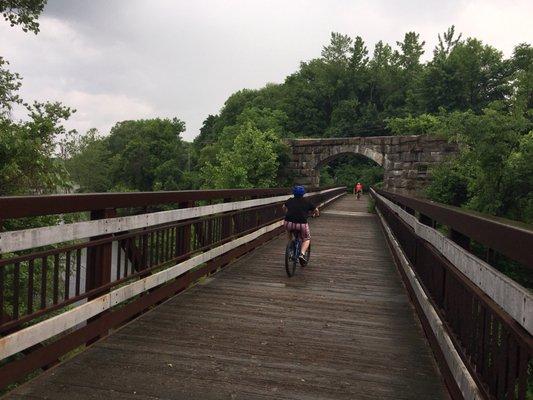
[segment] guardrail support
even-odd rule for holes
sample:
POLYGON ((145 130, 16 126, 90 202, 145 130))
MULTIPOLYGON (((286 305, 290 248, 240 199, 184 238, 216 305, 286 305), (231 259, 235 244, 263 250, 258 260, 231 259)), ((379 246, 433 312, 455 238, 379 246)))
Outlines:
MULTIPOLYGON (((230 216, 225 216, 222 221, 221 234, 224 239, 232 235, 232 230, 233 224, 232 217, 230 216)), ((224 198, 222 203, 228 203, 232 201, 232 199, 230 198, 224 198)))
MULTIPOLYGON (((111 282, 112 258, 112 242, 93 247, 87 248, 86 279, 86 292, 111 282)), ((105 209, 103 210, 95 210, 91 212, 91 220, 103 219, 116 217, 116 209, 105 209)), ((113 236, 111 235, 102 235, 90 238, 90 240, 96 240, 113 236)), ((87 346, 92 343, 102 336, 98 335, 87 342, 87 346)), ((90 319, 86 322, 88 323, 102 316, 101 315, 90 319)), ((99 296, 103 293, 97 295, 88 297, 89 301, 94 298, 99 296)), ((117 251, 121 251, 119 245, 117 251)))
MULTIPOLYGON (((5 272, 3 268, 0 268, 0 324, 1 324, 10 320, 11 319, 9 315, 4 311, 4 285, 5 275, 4 277, 5 272)), ((1 220, 0 218, 0 232, 2 232, 3 228, 2 218, 1 220)), ((0 259, 2 258, 2 254, 0 254, 0 259)))
MULTIPOLYGON (((180 234, 176 234, 176 255, 179 256, 189 253, 191 249, 192 232, 191 225, 186 225, 180 228, 180 234)), ((179 208, 190 208, 195 206, 195 201, 188 201, 179 203, 179 208)))
MULTIPOLYGON (((86 281, 86 291, 102 286, 111 281, 112 249, 112 243, 107 243, 105 244, 89 248, 88 247, 87 254, 86 281)), ((116 217, 116 209, 105 209, 103 210, 96 210, 91 212, 91 220, 103 219, 116 217)), ((93 237, 89 240, 96 240, 108 237, 111 235, 100 235, 102 236, 93 237)))
POLYGON ((470 238, 459 232, 453 229, 450 229, 449 238, 460 246, 466 250, 470 250, 470 238))
POLYGON ((493 249, 489 248, 487 248, 486 256, 486 260, 488 264, 493 265, 496 260, 496 253, 493 249))
POLYGON ((419 222, 420 222, 425 225, 432 227, 434 227, 434 221, 429 217, 423 214, 420 214, 419 217, 419 222))

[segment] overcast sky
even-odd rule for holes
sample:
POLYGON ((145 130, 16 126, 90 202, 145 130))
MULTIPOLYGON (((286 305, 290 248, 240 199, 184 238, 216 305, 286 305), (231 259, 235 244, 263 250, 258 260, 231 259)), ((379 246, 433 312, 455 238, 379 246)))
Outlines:
POLYGON ((426 56, 430 57, 437 40, 437 34, 453 24, 464 37, 474 36, 510 55, 514 46, 521 42, 531 42, 533 38, 533 1, 456 0, 368 1, 344 0, 261 0, 49 0, 40 19, 41 31, 37 36, 0 21, 0 54, 11 62, 11 69, 24 76, 22 94, 25 100, 57 100, 78 110, 67 125, 82 132, 94 126, 106 135, 113 124, 120 120, 159 117, 178 117, 186 122, 187 128, 184 138, 190 141, 196 136, 206 115, 218 113, 228 95, 242 88, 259 88, 270 82, 282 82, 286 76, 296 70, 300 62, 319 56, 322 46, 328 42, 331 31, 362 36, 370 49, 380 39, 392 44, 402 39, 405 32, 415 30, 426 42, 426 56))

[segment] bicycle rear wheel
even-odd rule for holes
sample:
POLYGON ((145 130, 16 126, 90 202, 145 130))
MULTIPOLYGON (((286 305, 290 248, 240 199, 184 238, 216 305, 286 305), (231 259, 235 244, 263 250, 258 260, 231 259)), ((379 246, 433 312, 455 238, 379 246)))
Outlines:
POLYGON ((291 277, 294 275, 296 268, 297 259, 294 258, 295 248, 294 250, 295 243, 294 241, 290 241, 292 242, 288 243, 286 248, 285 255, 285 264, 286 272, 289 277, 291 277))

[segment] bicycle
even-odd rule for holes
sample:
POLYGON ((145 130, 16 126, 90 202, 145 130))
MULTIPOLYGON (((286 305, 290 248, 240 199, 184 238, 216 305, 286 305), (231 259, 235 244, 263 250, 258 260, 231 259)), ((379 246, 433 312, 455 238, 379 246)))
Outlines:
POLYGON ((301 267, 305 267, 309 263, 311 252, 311 246, 310 244, 305 254, 306 262, 300 261, 299 258, 302 242, 300 232, 292 232, 292 239, 287 245, 285 253, 285 262, 286 272, 289 277, 294 276, 298 262, 300 262, 301 267))

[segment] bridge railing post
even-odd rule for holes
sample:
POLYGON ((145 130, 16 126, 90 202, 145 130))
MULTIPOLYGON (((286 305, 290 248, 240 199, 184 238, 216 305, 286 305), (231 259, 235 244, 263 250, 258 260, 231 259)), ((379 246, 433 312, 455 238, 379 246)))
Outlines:
POLYGON ((431 218, 424 214, 420 213, 418 218, 419 222, 423 224, 431 227, 435 227, 435 221, 431 218))
MULTIPOLYGON (((261 223, 261 214, 259 210, 255 210, 254 213, 253 217, 254 217, 252 224, 251 223, 252 227, 256 227, 260 225, 261 223)), ((260 197, 256 195, 252 195, 250 200, 254 200, 259 198, 260 197)))
MULTIPOLYGON (((86 270, 86 291, 90 291, 98 288, 111 282, 112 258, 113 242, 102 244, 87 249, 86 270)), ((90 216, 91 220, 103 219, 116 217, 116 209, 109 208, 101 210, 92 210, 90 216)), ((113 235, 100 235, 95 237, 91 237, 90 240, 96 240, 110 237, 113 235)), ((103 294, 99 293, 88 297, 89 301, 103 294)), ((91 344, 95 340, 102 336, 97 336, 86 343, 91 344)), ((88 323, 103 316, 100 316, 89 319, 88 323)), ((117 251, 121 250, 117 245, 117 251)))
POLYGON ((486 251, 486 260, 488 264, 493 265, 496 261, 496 253, 492 248, 488 247, 486 251))
MULTIPOLYGON (((149 235, 145 233, 141 236, 140 240, 141 252, 141 269, 145 269, 149 268, 149 235)), ((147 208, 146 206, 142 208, 142 213, 145 213, 144 214, 148 212, 148 206, 147 208)), ((142 230, 146 230, 146 227, 145 229, 142 230)))
MULTIPOLYGON (((87 253, 86 282, 86 290, 88 291, 99 287, 111 281, 112 249, 112 242, 88 248, 87 253)), ((116 209, 105 209, 103 210, 96 210, 91 212, 91 220, 103 219, 116 217, 116 209)), ((100 235, 102 236, 91 237, 90 240, 96 240, 109 237, 112 235, 100 235)))
MULTIPOLYGON (((5 279, 5 270, 4 268, 0 268, 0 324, 1 324, 10 320, 9 316, 4 310, 4 293, 5 287, 4 289, 5 279)), ((2 232, 3 228, 3 223, 1 217, 0 219, 0 232, 2 232)), ((2 254, 0 254, 0 259, 2 258, 2 254)))
MULTIPOLYGON (((232 235, 233 227, 233 219, 231 215, 232 214, 228 214, 223 217, 221 230, 222 232, 222 238, 223 240, 231 236, 232 235)), ((223 201, 225 203, 231 202, 233 200, 230 198, 224 198, 223 201)))
MULTIPOLYGON (((175 255, 176 257, 184 255, 191 251, 192 242, 192 233, 191 224, 188 224, 181 227, 176 235, 175 240, 175 255)), ((178 204, 178 208, 189 208, 194 206, 194 201, 186 201, 178 204)))
POLYGON ((449 236, 450 239, 466 250, 470 250, 470 247, 471 241, 469 237, 453 229, 450 229, 449 236))

